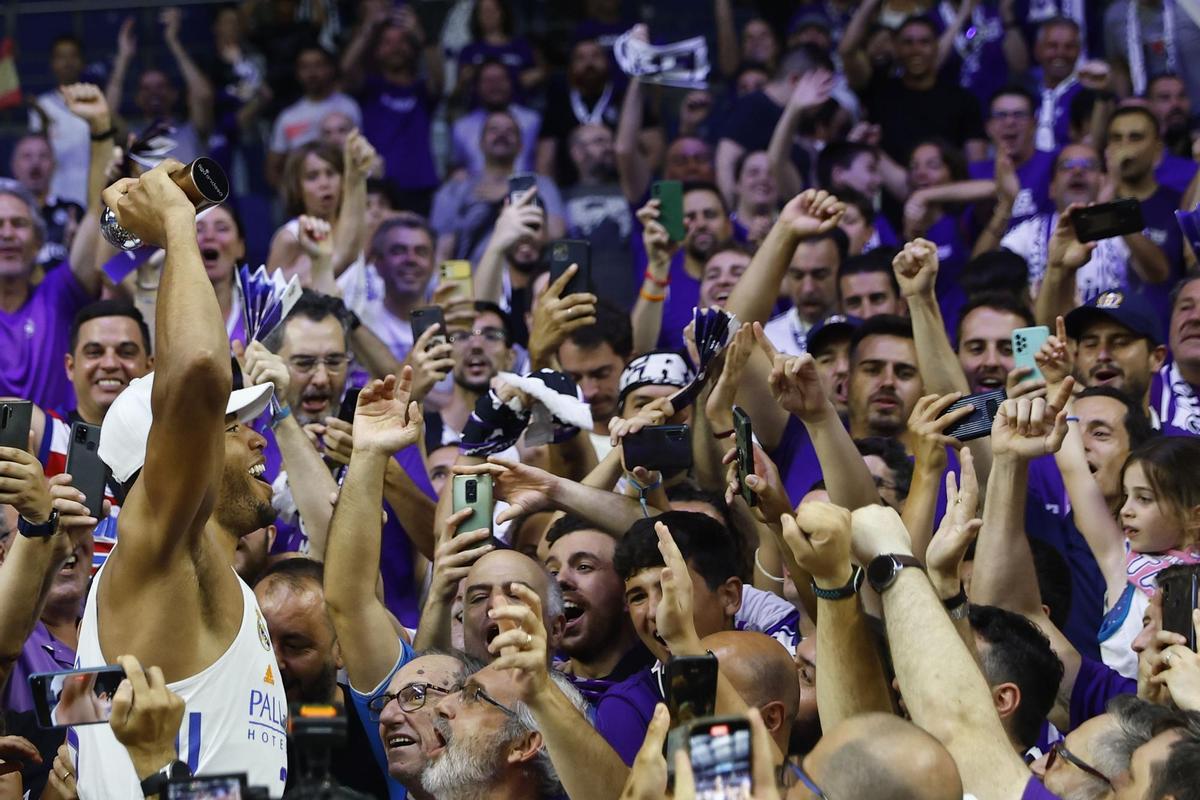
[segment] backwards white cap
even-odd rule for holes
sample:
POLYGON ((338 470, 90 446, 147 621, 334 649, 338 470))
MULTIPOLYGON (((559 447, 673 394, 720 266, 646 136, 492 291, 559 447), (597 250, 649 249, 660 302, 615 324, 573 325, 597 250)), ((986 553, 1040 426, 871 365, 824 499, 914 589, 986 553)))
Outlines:
MULTIPOLYGON (((123 484, 144 466, 147 443, 153 417, 151 402, 154 373, 132 380, 127 388, 119 394, 105 415, 102 425, 98 455, 110 468, 115 479, 123 484)), ((226 415, 235 414, 239 422, 245 423, 254 420, 265 411, 274 391, 272 383, 231 391, 226 407, 226 415)))

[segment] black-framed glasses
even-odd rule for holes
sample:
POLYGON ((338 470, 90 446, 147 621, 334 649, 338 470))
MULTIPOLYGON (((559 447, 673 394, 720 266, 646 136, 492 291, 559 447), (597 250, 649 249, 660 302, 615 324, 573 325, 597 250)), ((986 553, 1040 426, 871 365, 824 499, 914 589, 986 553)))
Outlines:
POLYGON ((482 329, 470 330, 453 330, 449 331, 446 338, 449 343, 453 345, 466 343, 473 337, 477 335, 483 337, 486 341, 494 343, 507 343, 508 337, 505 329, 494 327, 486 327, 482 329))
POLYGON ((1061 757, 1066 761, 1089 775, 1103 781, 1110 789, 1113 785, 1111 780, 1097 769, 1070 752, 1066 747, 1064 740, 1059 740, 1052 747, 1046 763, 1046 772, 1051 769, 1057 757, 1061 757))
POLYGON ((433 684, 417 682, 405 685, 398 693, 384 693, 373 698, 369 701, 368 706, 371 721, 378 722, 383 711, 387 705, 394 701, 398 702, 402 711, 409 712, 415 712, 424 706, 429 692, 433 691, 443 695, 449 695, 457 689, 441 687, 433 684))
POLYGON ((292 356, 288 361, 292 369, 301 374, 308 374, 314 371, 318 365, 324 365, 327 371, 335 374, 343 371, 349 362, 349 356, 345 353, 332 353, 322 357, 303 355, 292 356))
POLYGON ((787 761, 781 770, 780 781, 783 788, 789 789, 797 785, 802 785, 819 800, 830 800, 823 790, 807 773, 803 767, 802 759, 794 758, 787 761))
POLYGON ((477 683, 472 681, 466 684, 458 690, 465 705, 470 705, 485 702, 497 708, 507 715, 513 718, 517 718, 517 712, 501 703, 492 697, 477 683))

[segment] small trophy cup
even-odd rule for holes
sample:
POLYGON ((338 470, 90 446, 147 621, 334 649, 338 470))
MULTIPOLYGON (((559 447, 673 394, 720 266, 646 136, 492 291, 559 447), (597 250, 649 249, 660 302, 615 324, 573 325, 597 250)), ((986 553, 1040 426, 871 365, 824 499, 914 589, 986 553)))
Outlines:
MULTIPOLYGON (((223 202, 230 195, 228 178, 219 164, 211 158, 200 157, 171 173, 170 177, 185 193, 199 212, 223 202)), ((101 231, 105 239, 116 248, 127 251, 141 247, 142 241, 119 225, 115 214, 111 208, 105 207, 101 219, 101 231)))

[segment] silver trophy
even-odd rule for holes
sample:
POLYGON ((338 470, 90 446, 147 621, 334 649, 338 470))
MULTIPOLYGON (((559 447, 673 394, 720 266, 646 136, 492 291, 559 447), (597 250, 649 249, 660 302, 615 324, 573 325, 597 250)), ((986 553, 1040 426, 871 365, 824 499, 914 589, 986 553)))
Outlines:
MULTIPOLYGON (((200 157, 170 173, 170 177, 184 192, 192 202, 198 212, 221 203, 229 196, 229 182, 224 170, 216 161, 207 157, 200 157)), ((141 247, 142 241, 119 224, 115 212, 106 206, 102 214, 100 225, 103 236, 114 247, 127 251, 141 247)))

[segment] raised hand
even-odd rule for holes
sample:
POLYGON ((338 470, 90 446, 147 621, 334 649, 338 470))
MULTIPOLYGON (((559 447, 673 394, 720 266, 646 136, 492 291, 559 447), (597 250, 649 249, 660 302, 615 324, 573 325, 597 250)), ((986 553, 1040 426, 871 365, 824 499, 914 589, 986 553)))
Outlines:
POLYGON ((344 144, 344 168, 348 182, 363 181, 377 168, 378 156, 376 150, 359 130, 355 129, 350 132, 344 144))
POLYGON ((818 68, 805 73, 799 77, 788 100, 788 106, 801 110, 814 108, 823 104, 827 101, 836 85, 835 75, 831 72, 822 68, 818 68))
POLYGON ((53 500, 49 483, 37 458, 30 453, 16 448, 0 447, 0 504, 13 506, 21 516, 30 522, 37 524, 45 522, 49 517, 53 508, 53 500))
MULTIPOLYGON (((63 544, 64 557, 70 553, 83 538, 91 535, 99 520, 92 515, 85 504, 87 497, 72 485, 72 475, 63 473, 49 478, 49 488, 53 506, 59 512, 58 532, 64 535, 66 540, 63 544)), ((106 518, 110 511, 110 504, 105 500, 102 504, 102 513, 106 518)))
POLYGON ((851 551, 851 513, 846 509, 829 503, 817 502, 804 502, 797 508, 795 516, 785 514, 781 520, 784 540, 798 564, 810 574, 817 586, 823 589, 835 589, 846 585, 852 576, 851 551))
POLYGON ((511 203, 506 203, 498 216, 494 227, 492 240, 493 246, 506 251, 522 240, 535 238, 545 226, 545 214, 543 208, 536 201, 538 190, 536 185, 522 193, 511 203))
POLYGON ((998 148, 996 152, 994 178, 999 202, 1011 207, 1020 191, 1020 184, 1012 158, 1004 149, 998 148))
POLYGON ((390 456, 418 441, 423 431, 423 418, 418 404, 411 401, 412 367, 404 367, 398 380, 394 375, 382 380, 373 380, 360 392, 353 425, 353 445, 355 451, 363 451, 390 456))
POLYGON ((171 173, 184 166, 179 161, 169 158, 137 178, 124 178, 106 188, 102 195, 104 203, 114 212, 120 225, 146 243, 161 247, 165 246, 168 228, 175 230, 185 227, 193 230, 194 242, 195 207, 180 187, 169 177, 171 173))
POLYGON ((835 228, 845 211, 845 204, 839 201, 835 195, 823 190, 808 189, 802 192, 787 203, 779 214, 779 221, 787 225, 798 238, 804 239, 823 234, 835 228))
POLYGON ((135 30, 136 21, 132 16, 124 20, 119 30, 117 46, 117 57, 122 60, 129 60, 136 53, 137 45, 137 40, 135 30))
POLYGON ((670 727, 670 717, 667 707, 662 703, 658 703, 655 708, 642 744, 631 767, 629 774, 620 796, 620 800, 659 800, 667 796, 667 767, 664 755, 666 738, 670 727))
POLYGON ((1059 215, 1054 229, 1048 243, 1047 256, 1047 267, 1063 269, 1073 272, 1088 263, 1097 244, 1096 242, 1081 243, 1078 239, 1073 222, 1073 214, 1085 206, 1075 202, 1059 215))
POLYGON ((751 326, 741 325, 723 353, 724 362, 721 372, 706 401, 705 411, 714 429, 718 431, 725 431, 733 428, 732 409, 746 364, 755 346, 754 334, 751 326))
POLYGON ((169 42, 177 42, 180 29, 182 22, 182 13, 180 9, 176 7, 170 7, 165 9, 160 13, 159 20, 163 27, 163 31, 164 39, 169 42))
POLYGON ((940 396, 935 394, 925 395, 918 400, 908 421, 908 428, 915 438, 913 448, 916 466, 941 473, 948 461, 945 447, 959 447, 961 442, 945 433, 952 426, 968 418, 974 411, 973 407, 965 406, 946 415, 945 410, 964 396, 959 391, 940 396))
MULTIPOLYGON (((757 504, 751 509, 760 522, 779 532, 782 517, 793 513, 792 505, 784 487, 777 467, 761 447, 753 444, 754 472, 746 477, 746 486, 757 496, 757 504)), ((738 477, 737 458, 737 449, 730 449, 721 462, 727 465, 727 485, 725 497, 727 503, 733 503, 736 496, 740 495, 741 487, 738 477)))
POLYGON ((647 268, 658 280, 666 280, 669 272, 670 262, 682 244, 681 242, 672 242, 666 228, 659 222, 661 202, 656 199, 651 199, 635 213, 643 228, 643 243, 648 259, 647 268))
POLYGON ((1061 315, 1056 318, 1056 334, 1048 338, 1035 356, 1035 362, 1043 375, 1047 386, 1052 391, 1068 377, 1072 374, 1074 365, 1073 355, 1069 346, 1064 319, 1061 315))
POLYGON ((184 700, 168 688, 160 667, 152 666, 144 671, 136 658, 126 655, 117 658, 126 673, 113 697, 109 723, 115 737, 125 748, 139 773, 162 768, 176 758, 174 744, 185 709, 184 700))
POLYGON ((0 736, 0 776, 23 770, 27 764, 42 764, 42 758, 36 746, 23 737, 17 736, 0 736))
POLYGON ((947 506, 945 514, 926 551, 926 562, 931 583, 941 598, 950 598, 957 594, 960 587, 960 566, 967 550, 976 537, 983 523, 977 518, 979 491, 978 481, 973 462, 973 457, 969 448, 963 447, 959 452, 961 480, 961 488, 952 471, 946 474, 947 506))
POLYGON ((431 390, 452 371, 455 363, 453 346, 446 341, 446 333, 439 322, 424 330, 415 341, 404 362, 413 370, 412 399, 419 401, 426 397, 431 390))
POLYGON ((92 134, 101 134, 111 129, 111 113, 104 93, 97 85, 90 83, 75 83, 60 87, 59 92, 69 111, 87 122, 92 134))
POLYGON ((282 405, 286 405, 286 399, 290 383, 290 371, 280 356, 272 352, 259 341, 252 341, 247 348, 239 342, 234 343, 235 356, 244 354, 243 372, 250 380, 252 385, 260 385, 271 382, 275 388, 275 395, 282 405))
MULTIPOLYGON (((1159 657, 1159 662, 1163 668, 1149 680, 1154 684, 1164 686, 1169 690, 1170 698, 1178 708, 1187 711, 1200 711, 1200 656, 1185 644, 1176 643, 1168 646, 1159 657)), ((1200 629, 1200 610, 1193 610, 1192 614, 1193 634, 1200 629)))
POLYGON ((836 410, 826 394, 813 358, 809 353, 794 358, 780 354, 769 341, 760 323, 754 322, 754 333, 760 347, 772 362, 772 368, 768 378, 768 387, 777 403, 785 410, 807 423, 818 422, 832 414, 836 414, 836 410))
POLYGON ((672 652, 681 652, 685 649, 699 648, 699 639, 695 627, 693 612, 693 587, 691 575, 686 563, 667 526, 658 521, 655 525, 659 550, 665 565, 660 574, 661 596, 656 612, 656 626, 658 635, 665 641, 672 652))
POLYGON ((563 296, 566 286, 578 270, 578 265, 572 263, 558 279, 549 285, 538 298, 533 314, 533 322, 529 336, 529 350, 531 363, 537 366, 548 365, 560 346, 575 330, 595 324, 597 297, 591 293, 575 293, 563 296))
POLYGON ((1057 451, 1061 446, 1067 431, 1066 412, 1065 407, 1074 385, 1073 378, 1067 378, 1049 400, 1036 397, 1005 400, 1001 405, 993 423, 991 441, 993 453, 998 456, 1009 455, 1021 460, 1028 460, 1057 451))
POLYGON ((517 682, 522 700, 527 702, 538 693, 552 687, 548 667, 548 635, 544 624, 541 600, 534 591, 524 584, 514 582, 509 585, 510 598, 499 594, 494 607, 488 612, 489 618, 496 621, 501 631, 488 646, 489 652, 498 656, 492 665, 495 669, 513 669, 519 672, 517 682))
POLYGON ((490 456, 486 464, 466 465, 455 465, 452 469, 455 474, 490 474, 493 478, 493 493, 495 498, 508 502, 510 507, 497 515, 496 522, 501 523, 553 507, 553 498, 562 479, 544 470, 497 456, 490 456))
POLYGON ((866 565, 876 556, 886 554, 897 554, 912 555, 911 538, 898 513, 892 508, 881 505, 868 505, 855 510, 851 513, 851 548, 855 559, 859 564, 866 565))
POLYGON ((320 218, 306 215, 302 215, 298 218, 299 228, 299 235, 298 240, 302 250, 314 261, 326 261, 332 257, 333 247, 333 229, 329 222, 320 218))
POLYGON ((903 296, 910 297, 917 295, 933 296, 939 265, 936 245, 922 237, 906 243, 903 249, 892 259, 893 270, 903 296))
POLYGON ((458 526, 474 514, 473 509, 468 508, 457 511, 446 518, 438 535, 438 540, 434 553, 429 592, 432 597, 439 598, 446 606, 453 603, 459 583, 465 578, 473 564, 481 557, 494 549, 489 528, 482 528, 471 531, 459 531, 458 526))

